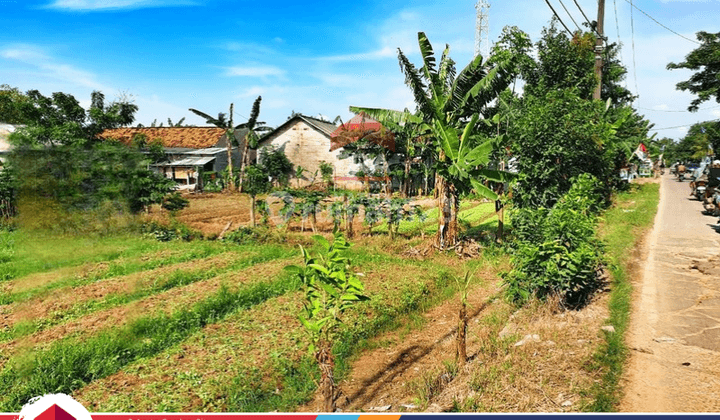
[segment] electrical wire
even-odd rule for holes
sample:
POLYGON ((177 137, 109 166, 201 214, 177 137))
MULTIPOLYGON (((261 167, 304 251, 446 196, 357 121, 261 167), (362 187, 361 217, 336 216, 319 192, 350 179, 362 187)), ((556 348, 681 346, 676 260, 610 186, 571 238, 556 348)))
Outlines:
POLYGON ((573 0, 577 7, 578 8, 585 19, 585 20, 589 25, 590 23, 590 21, 587 17, 577 1, 578 0, 573 0))
POLYGON ((684 39, 694 43, 700 45, 700 43, 696 41, 686 37, 669 28, 658 21, 647 13, 642 10, 636 6, 632 3, 632 0, 624 0, 627 2, 631 5, 631 13, 633 7, 645 15, 663 28, 684 39))
POLYGON ((595 27, 594 30, 591 22, 587 17, 583 10, 577 1, 578 0, 573 0, 575 4, 580 11, 589 27, 593 32, 601 38, 603 38, 602 34, 599 33, 595 27))
MULTIPOLYGON (((635 55, 634 28, 634 22, 632 5, 632 0, 628 0, 631 6, 630 12, 631 20, 632 45, 633 69, 633 73, 636 92, 635 92, 639 97, 639 90, 637 82, 637 73, 636 68, 637 70, 635 55)), ((634 98, 633 101, 634 103, 634 98)))
MULTIPOLYGON (((614 6, 614 13, 616 26, 617 36, 617 40, 619 46, 621 43, 621 39, 619 27, 619 22, 617 8, 617 0, 613 0, 614 6)), ((627 78, 623 76, 623 84, 625 88, 629 91, 628 86, 627 78)))
POLYGON ((620 43, 620 38, 619 22, 617 10, 617 0, 613 0, 614 6, 615 17, 616 27, 617 33, 618 43, 620 43))
MULTIPOLYGON (((662 112, 679 112, 677 113, 684 112, 690 112, 686 110, 662 110, 639 107, 635 107, 638 109, 641 109, 649 111, 662 112)), ((715 109, 719 107, 720 107, 720 105, 716 106, 714 106, 705 108, 701 108, 697 110, 699 111, 704 110, 715 109)))
POLYGON ((559 0, 559 1, 563 8, 566 12, 570 18, 572 22, 573 22, 578 30, 578 31, 582 31, 581 30, 578 24, 577 24, 572 16, 567 9, 562 1, 563 0, 559 0))
POLYGON ((573 36, 572 32, 570 31, 556 12, 555 10, 549 2, 548 0, 545 0, 546 4, 548 5, 555 16, 560 22, 571 37, 573 36))

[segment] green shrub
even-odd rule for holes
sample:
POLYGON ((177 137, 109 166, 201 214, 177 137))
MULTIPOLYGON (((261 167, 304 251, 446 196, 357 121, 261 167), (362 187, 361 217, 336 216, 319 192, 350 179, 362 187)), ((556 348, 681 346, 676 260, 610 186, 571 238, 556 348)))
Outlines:
POLYGON ((511 218, 517 240, 514 246, 512 258, 513 269, 504 276, 508 298, 517 303, 522 303, 534 296, 543 299, 549 296, 557 296, 561 304, 568 307, 578 307, 583 305, 591 294, 599 285, 598 269, 602 262, 601 255, 601 244, 595 237, 595 215, 600 210, 603 197, 594 177, 584 174, 574 179, 571 189, 550 209, 521 209, 514 212, 511 218))
POLYGON ((183 197, 179 192, 176 191, 169 194, 165 198, 162 203, 162 208, 172 212, 181 210, 185 208, 189 205, 189 200, 183 197))

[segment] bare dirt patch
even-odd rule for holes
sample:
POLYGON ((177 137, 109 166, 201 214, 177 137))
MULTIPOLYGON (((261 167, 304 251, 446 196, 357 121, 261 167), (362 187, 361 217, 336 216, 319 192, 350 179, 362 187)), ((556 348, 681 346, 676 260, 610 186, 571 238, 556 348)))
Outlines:
MULTIPOLYGON (((499 289, 494 286, 474 289, 469 298, 471 306, 467 341, 469 361, 464 369, 459 369, 455 361, 457 321, 459 304, 455 298, 425 313, 422 328, 387 333, 375 339, 376 348, 364 353, 352 363, 352 374, 339 384, 343 395, 339 400, 340 410, 348 412, 443 412, 449 411, 480 412, 580 412, 587 402, 583 400, 582 392, 599 380, 600 372, 585 369, 599 343, 604 342, 603 322, 607 315, 607 293, 601 293, 582 311, 554 311, 555 304, 533 305, 513 313, 513 307, 499 299, 490 299, 499 289)), ((315 400, 299 408, 299 412, 316 412, 322 408, 321 396, 317 396, 315 400)))
MULTIPOLYGON (((201 193, 195 194, 185 193, 184 197, 189 200, 189 206, 178 213, 175 217, 178 221, 193 229, 197 230, 207 237, 219 236, 229 224, 228 232, 250 225, 250 200, 248 195, 239 193, 221 192, 223 193, 201 193)), ((286 229, 284 222, 279 212, 283 205, 281 198, 271 196, 263 198, 269 203, 271 216, 269 222, 271 226, 286 229)), ((333 229, 333 221, 324 210, 318 215, 316 228, 319 232, 330 233, 333 229)), ((154 206, 147 217, 151 220, 167 222, 170 214, 154 206)), ((310 223, 294 219, 287 228, 290 231, 311 231, 310 223)), ((411 200, 411 205, 421 205, 424 209, 436 207, 436 200, 429 198, 419 198, 411 200)), ((364 230, 362 210, 355 218, 354 231, 360 233, 364 230)), ((327 197, 326 203, 342 199, 341 197, 327 197)))

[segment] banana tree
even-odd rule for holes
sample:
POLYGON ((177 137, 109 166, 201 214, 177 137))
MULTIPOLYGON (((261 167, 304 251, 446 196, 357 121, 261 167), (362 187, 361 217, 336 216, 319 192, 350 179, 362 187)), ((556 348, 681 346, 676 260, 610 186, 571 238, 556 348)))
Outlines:
POLYGON ((435 244, 440 249, 452 248, 458 241, 457 217, 459 210, 459 198, 462 191, 471 187, 479 194, 491 199, 497 199, 497 194, 483 184, 482 180, 503 181, 509 179, 510 173, 490 169, 490 157, 495 140, 484 137, 479 131, 484 122, 480 117, 486 107, 499 97, 500 93, 509 86, 516 70, 512 57, 484 61, 479 54, 457 76, 454 62, 449 56, 449 45, 443 52, 438 66, 431 44, 423 32, 418 32, 418 40, 424 66, 416 68, 398 48, 398 54, 401 70, 404 74, 406 84, 411 88, 419 114, 383 109, 349 107, 352 112, 365 112, 383 124, 392 123, 403 125, 409 122, 423 125, 434 141, 435 167, 437 175, 436 189, 439 212, 438 227, 435 244))
POLYGON ((248 122, 238 125, 239 129, 248 129, 245 138, 240 169, 240 180, 239 180, 241 192, 243 188, 243 182, 245 174, 245 169, 249 164, 249 149, 257 149, 260 135, 257 133, 273 131, 271 127, 263 125, 265 122, 259 122, 258 120, 260 109, 261 96, 258 97, 253 104, 248 122))
POLYGON ((235 134, 235 130, 244 129, 248 130, 245 136, 240 172, 240 178, 239 183, 242 184, 243 171, 248 159, 247 152, 250 146, 256 149, 258 136, 256 131, 270 131, 271 127, 257 126, 264 123, 258 122, 257 118, 259 114, 261 97, 259 95, 253 105, 250 117, 247 122, 235 126, 233 123, 233 110, 234 104, 230 103, 229 120, 224 113, 219 113, 217 118, 213 117, 208 114, 192 108, 188 109, 192 112, 206 119, 206 123, 225 129, 227 143, 228 171, 229 177, 228 188, 233 190, 234 186, 232 180, 233 173, 232 146, 239 146, 235 134))
POLYGON ((234 104, 230 103, 229 120, 226 118, 226 114, 222 113, 218 114, 217 118, 210 116, 210 115, 195 109, 191 108, 189 110, 199 116, 205 118, 207 123, 214 125, 219 128, 225 129, 227 148, 227 152, 228 164, 227 168, 228 174, 228 180, 226 188, 232 191, 233 187, 232 177, 233 173, 232 148, 236 141, 234 135, 234 130, 239 127, 233 127, 233 108, 234 104))

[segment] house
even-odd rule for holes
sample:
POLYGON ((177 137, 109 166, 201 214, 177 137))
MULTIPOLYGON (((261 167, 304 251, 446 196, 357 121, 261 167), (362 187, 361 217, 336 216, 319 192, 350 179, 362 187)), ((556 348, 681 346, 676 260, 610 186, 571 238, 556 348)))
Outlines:
MULTIPOLYGON (((103 139, 113 139, 130 146, 138 136, 144 136, 144 142, 160 141, 164 149, 167 161, 150 165, 153 169, 178 183, 181 188, 192 188, 197 184, 199 173, 204 172, 222 172, 228 167, 227 144, 227 137, 223 128, 213 127, 129 127, 106 130, 99 136, 103 139)), ((234 135, 239 145, 232 148, 233 169, 239 169, 241 162, 241 155, 244 145, 244 140, 247 130, 235 130, 234 135)), ((256 159, 255 150, 249 150, 250 162, 256 159)))
POLYGON ((320 179, 320 162, 324 161, 332 165, 334 169, 333 179, 335 184, 340 187, 350 189, 360 189, 364 186, 357 176, 358 171, 368 172, 374 170, 374 166, 357 162, 352 158, 339 158, 342 151, 336 140, 339 127, 329 122, 300 114, 296 114, 260 140, 258 148, 271 146, 283 151, 289 160, 296 169, 300 166, 306 170, 307 175, 299 182, 306 185, 320 179))
POLYGON ((3 167, 8 154, 11 152, 12 146, 8 139, 11 133, 13 133, 19 126, 4 123, 0 123, 0 168, 3 167))

